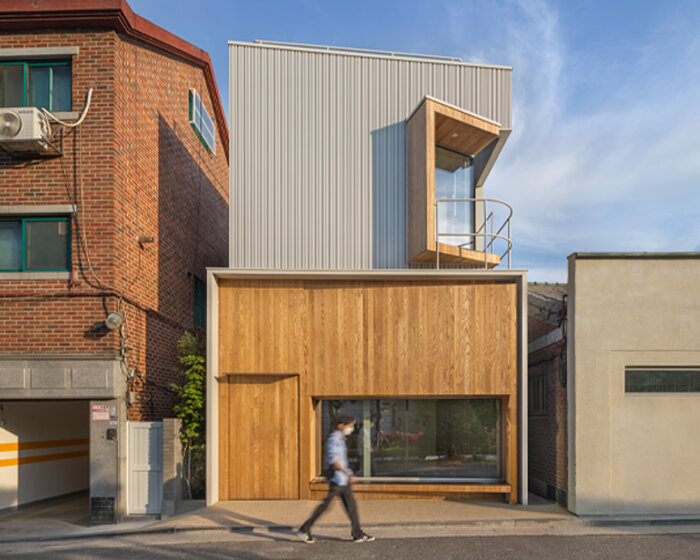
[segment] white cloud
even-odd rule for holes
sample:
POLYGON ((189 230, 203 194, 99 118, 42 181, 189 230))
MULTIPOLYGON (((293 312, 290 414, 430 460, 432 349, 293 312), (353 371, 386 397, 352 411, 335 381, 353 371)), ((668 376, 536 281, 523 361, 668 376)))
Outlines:
POLYGON ((558 280, 566 275, 566 255, 576 251, 662 251, 695 250, 700 240, 700 194, 700 80, 697 72, 685 70, 699 41, 690 41, 686 52, 676 50, 671 57, 658 54, 665 47, 663 32, 656 35, 657 44, 646 44, 642 50, 648 55, 612 85, 630 95, 607 95, 596 82, 584 83, 598 104, 584 113, 571 101, 587 98, 581 84, 567 75, 576 60, 576 53, 567 45, 557 12, 543 0, 507 4, 498 17, 504 23, 503 54, 497 57, 514 66, 514 131, 487 183, 488 195, 508 201, 515 207, 514 230, 516 265, 530 267, 532 278, 558 280), (652 52, 654 61, 674 59, 674 67, 657 66, 655 74, 648 71, 652 52), (677 86, 679 74, 687 76, 682 88, 663 86, 663 80, 677 86))

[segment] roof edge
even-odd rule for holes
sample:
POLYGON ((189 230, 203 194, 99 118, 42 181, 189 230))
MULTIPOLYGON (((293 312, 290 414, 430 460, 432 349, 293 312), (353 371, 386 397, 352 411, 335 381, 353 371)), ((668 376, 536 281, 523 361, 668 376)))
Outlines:
POLYGON ((527 270, 521 269, 500 270, 464 269, 437 270, 431 269, 374 269, 320 270, 316 269, 300 270, 241 269, 231 268, 207 267, 207 274, 217 279, 297 279, 320 280, 355 280, 359 279, 388 280, 466 280, 504 282, 521 282, 526 285, 527 270))
POLYGON ((700 259, 700 252, 603 252, 597 253, 585 252, 571 253, 567 258, 571 259, 625 259, 629 260, 634 259, 681 260, 700 259))
POLYGON ((30 2, 23 0, 4 0, 0 14, 0 31, 18 31, 38 29, 75 28, 93 28, 112 29, 126 36, 166 52, 201 67, 204 73, 206 83, 213 101, 214 114, 228 162, 229 156, 229 132, 224 111, 209 55, 208 53, 146 19, 134 13, 126 0, 34 0, 30 2))
POLYGON ((336 55, 386 59, 396 61, 402 61, 452 65, 474 67, 478 68, 513 71, 512 66, 464 62, 456 58, 452 61, 450 57, 443 57, 435 55, 427 55, 412 53, 402 53, 396 52, 333 46, 300 44, 258 40, 251 42, 229 40, 227 45, 272 49, 299 51, 321 54, 331 54, 336 55))
POLYGON ((410 120, 413 116, 423 104, 427 100, 431 101, 473 117, 480 119, 499 128, 501 130, 511 130, 509 129, 504 129, 501 123, 484 116, 465 109, 454 104, 449 103, 428 94, 426 94, 409 115, 406 120, 410 120))

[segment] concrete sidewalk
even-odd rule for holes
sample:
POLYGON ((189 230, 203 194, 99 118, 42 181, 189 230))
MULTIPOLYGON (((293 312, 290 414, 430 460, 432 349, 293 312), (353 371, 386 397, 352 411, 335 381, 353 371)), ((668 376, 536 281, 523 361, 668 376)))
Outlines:
MULTIPOLYGON (((362 526, 369 532, 384 536, 422 536, 544 534, 604 534, 639 533, 700 532, 700 518, 669 518, 663 519, 633 518, 580 519, 557 505, 532 496, 531 506, 507 505, 499 498, 481 498, 469 500, 363 500, 358 502, 362 526)), ((154 517, 131 517, 121 524, 89 526, 87 516, 87 496, 56 501, 56 502, 0 516, 0 543, 19 542, 34 542, 129 535, 167 534, 200 531, 217 531, 250 535, 272 531, 290 533, 307 518, 319 502, 315 501, 241 501, 221 502, 209 508, 204 507, 161 520, 154 517)), ((314 534, 331 534, 348 532, 349 524, 340 502, 336 501, 314 527, 314 534)))
MULTIPOLYGON (((389 500, 358 500, 358 508, 362 525, 368 527, 406 525, 485 523, 495 523, 521 521, 547 522, 552 521, 568 521, 576 518, 559 506, 535 497, 536 503, 528 506, 507 505, 500 497, 465 500, 429 500, 411 499, 389 500)), ((320 501, 286 501, 235 501, 221 502, 211 507, 171 518, 160 523, 160 527, 199 527, 224 526, 243 529, 253 527, 298 527, 313 511, 320 501)), ((348 519, 339 500, 335 500, 321 519, 317 523, 316 527, 348 525, 348 519)))

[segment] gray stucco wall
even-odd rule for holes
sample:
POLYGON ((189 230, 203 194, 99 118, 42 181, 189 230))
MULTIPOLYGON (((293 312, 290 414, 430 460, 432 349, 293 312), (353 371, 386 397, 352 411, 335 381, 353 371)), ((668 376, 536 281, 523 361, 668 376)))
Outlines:
POLYGON ((450 62, 322 51, 298 48, 231 42, 230 47, 231 203, 230 267, 235 268, 285 269, 343 269, 406 268, 406 119, 427 94, 499 123, 504 130, 511 129, 511 68, 450 62))
POLYGON ((695 255, 618 256, 572 255, 569 260, 568 334, 569 448, 569 509, 580 515, 631 514, 700 514, 700 446, 696 437, 700 419, 700 393, 625 393, 625 366, 700 367, 700 255, 695 255))

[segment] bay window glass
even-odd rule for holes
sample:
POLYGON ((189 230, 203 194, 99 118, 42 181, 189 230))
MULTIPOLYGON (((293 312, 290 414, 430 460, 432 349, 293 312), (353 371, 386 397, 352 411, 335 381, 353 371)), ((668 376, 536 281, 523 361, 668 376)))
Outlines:
MULTIPOLYGON (((440 146, 435 146, 435 199, 463 199, 474 198, 474 184, 472 160, 469 156, 440 146)), ((439 202, 438 211, 438 226, 440 234, 474 233, 474 201, 464 201, 446 202, 439 202)), ((463 245, 467 248, 474 249, 474 238, 470 236, 445 236, 440 238, 441 243, 453 245, 463 245)))
POLYGON ((501 441, 500 400, 472 398, 468 399, 415 399, 329 400, 321 401, 321 436, 323 440, 323 463, 318 469, 319 474, 325 464, 325 440, 335 428, 335 419, 346 413, 356 419, 355 430, 347 439, 349 463, 354 472, 365 479, 387 479, 425 481, 453 480, 464 481, 483 479, 493 480, 502 478, 501 465, 501 441))

